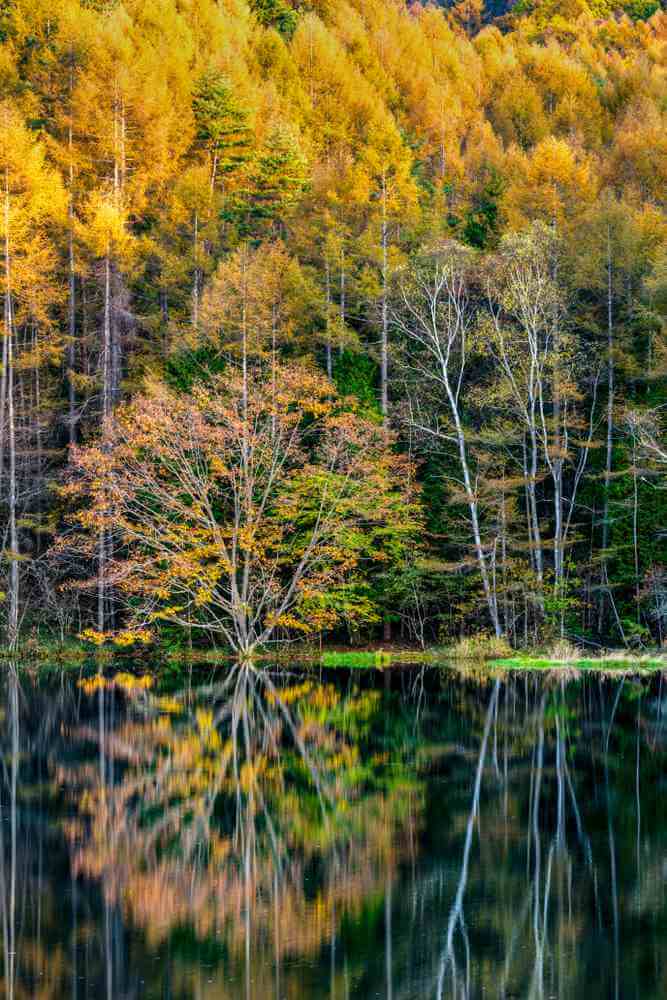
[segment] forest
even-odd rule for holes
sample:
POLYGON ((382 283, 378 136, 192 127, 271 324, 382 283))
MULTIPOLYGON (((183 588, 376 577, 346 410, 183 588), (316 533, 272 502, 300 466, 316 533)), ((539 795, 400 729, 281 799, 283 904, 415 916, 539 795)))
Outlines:
POLYGON ((0 4, 0 276, 3 302, 0 395, 1 627, 6 648, 81 639, 94 645, 221 645, 246 656, 272 642, 403 643, 424 647, 482 634, 520 648, 563 639, 591 647, 659 647, 667 633, 667 446, 664 434, 667 386, 667 15, 656 0, 519 0, 515 5, 469 0, 450 5, 381 0, 3 0, 0 4))

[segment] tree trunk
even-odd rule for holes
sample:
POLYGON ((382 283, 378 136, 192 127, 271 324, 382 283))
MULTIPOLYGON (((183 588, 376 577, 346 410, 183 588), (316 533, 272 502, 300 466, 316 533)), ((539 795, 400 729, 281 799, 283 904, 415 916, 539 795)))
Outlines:
POLYGON ((496 598, 492 589, 484 549, 482 544, 477 502, 473 488, 465 440, 465 435, 461 420, 457 401, 451 386, 448 373, 443 367, 443 380, 448 397, 455 426, 460 461, 468 503, 474 542, 474 546, 482 580, 486 601, 496 637, 502 637, 502 627, 499 619, 496 598))
POLYGON ((538 583, 540 604, 542 607, 542 596, 544 576, 544 566, 542 542, 536 491, 536 486, 538 463, 538 445, 535 424, 535 413, 533 409, 531 426, 529 428, 530 446, 531 450, 528 486, 528 493, 530 504, 536 575, 538 583))
POLYGON ((106 598, 106 542, 104 529, 100 529, 98 536, 98 575, 97 598, 97 628, 100 633, 104 632, 106 625, 106 610, 105 606, 106 598))
POLYGON ((341 245, 340 258, 340 328, 339 351, 339 355, 342 355, 346 317, 346 283, 345 254, 344 247, 341 245))
POLYGON ((122 278, 113 261, 111 261, 110 277, 111 281, 110 320, 110 338, 111 354, 110 359, 111 413, 120 402, 121 392, 122 370, 122 354, 121 331, 118 320, 118 306, 122 298, 122 278))
MULTIPOLYGON (((507 537, 508 533, 506 492, 505 483, 505 471, 503 468, 503 480, 501 500, 501 570, 503 593, 503 610, 504 632, 508 637, 510 634, 510 617, 508 593, 507 537)), ((511 630, 513 634, 513 626, 511 630)))
MULTIPOLYGON (((68 207, 69 239, 68 243, 69 255, 69 274, 68 331, 69 337, 66 354, 67 370, 68 404, 68 437, 70 446, 76 442, 76 395, 73 377, 76 360, 76 283, 74 245, 74 202, 73 132, 71 122, 68 130, 69 164, 69 203, 68 207)), ((73 65, 70 61, 70 104, 73 90, 73 65)), ((72 61, 72 52, 69 57, 72 61)))
MULTIPOLYGON (((607 351, 607 387, 608 391, 604 491, 602 523, 602 542, 601 579, 606 580, 608 568, 607 550, 609 545, 609 496, 613 459, 613 418, 615 387, 614 352, 613 297, 611 239, 610 229, 608 227, 607 240, 607 351)), ((601 592, 598 625, 600 633, 604 623, 604 588, 601 592)))
POLYGON ((388 427, 388 366, 389 362, 388 329, 389 325, 388 310, 388 234, 386 176, 383 171, 382 184, 382 217, 381 240, 382 259, 381 272, 382 285, 381 302, 381 410, 385 432, 388 427))
MULTIPOLYGON (((111 270, 110 247, 107 245, 107 251, 104 261, 104 299, 103 322, 102 387, 102 406, 103 436, 106 436, 106 423, 111 413, 113 396, 112 381, 112 362, 111 358, 112 348, 111 305, 111 270)), ((97 593, 97 623, 98 631, 104 632, 106 625, 106 569, 107 547, 105 531, 101 528, 98 538, 98 570, 97 593)))
MULTIPOLYGON (((561 394, 560 373, 560 321, 557 304, 553 310, 553 425, 554 441, 553 452, 550 459, 548 438, 545 439, 546 456, 551 473, 554 489, 554 537, 553 542, 554 564, 554 596, 558 601, 562 596, 564 558, 563 545, 563 457, 564 437, 562 423, 563 406, 561 394)), ((552 273, 554 284, 558 282, 558 260, 554 259, 552 273)), ((562 636, 564 629, 564 620, 561 613, 560 631, 562 636)), ((552 224, 555 232, 556 224, 555 219, 552 224)))
MULTIPOLYGON (((556 357, 554 373, 554 401, 553 408, 554 430, 554 453, 550 462, 554 493, 553 501, 554 509, 554 538, 553 542, 554 560, 554 595, 557 601, 563 598, 564 568, 563 510, 563 436, 561 424, 562 416, 562 406, 558 366, 559 340, 557 330, 554 336, 554 353, 556 357)), ((560 613, 560 636, 564 635, 564 615, 561 607, 560 613)), ((548 440, 545 445, 548 449, 548 440)))
POLYGON ((111 271, 110 248, 108 247, 104 262, 104 295, 102 361, 102 417, 104 421, 110 416, 112 405, 112 378, 111 363, 112 341, 111 318, 111 271))
POLYGON ((325 263, 326 314, 326 335, 325 352, 327 377, 331 380, 333 375, 332 356, 331 333, 331 286, 330 265, 327 257, 325 263))
MULTIPOLYGON (((14 372, 12 335, 12 325, 10 325, 8 336, 8 381, 7 386, 8 420, 9 486, 9 530, 10 552, 9 608, 8 623, 8 647, 14 651, 18 643, 19 613, 19 544, 17 526, 17 486, 16 463, 15 414, 14 401, 14 372)), ((11 322, 11 301, 9 313, 11 322)))
MULTIPOLYGON (((7 640, 10 650, 14 650, 18 642, 19 608, 19 546, 17 526, 17 500, 14 374, 13 342, 14 330, 9 232, 10 216, 9 177, 5 174, 5 244, 4 248, 5 266, 5 317, 6 325, 3 349, 3 354, 6 361, 6 386, 3 379, 3 387, 7 409, 8 452, 9 464, 8 491, 9 535, 10 565, 9 578, 7 640)), ((4 419, 4 407, 1 419, 4 419)))
POLYGON ((0 378, 0 484, 4 484, 5 468, 5 455, 6 427, 5 420, 7 397, 8 355, 8 336, 9 322, 8 311, 9 297, 6 293, 4 302, 5 334, 3 337, 2 354, 2 372, 0 378))
POLYGON ((633 548, 635 579, 635 595, 637 623, 640 624, 641 620, 641 600, 640 577, 639 547, 638 528, 638 514, 639 510, 638 495, 638 480, 636 439, 633 435, 633 513, 632 520, 633 548))
MULTIPOLYGON (((76 362, 76 281, 74 255, 73 234, 70 228, 69 245, 69 300, 68 304, 69 322, 69 337, 66 354, 67 366, 68 406, 68 437, 70 446, 76 443, 76 394, 73 376, 76 362)), ((73 224, 70 215, 70 227, 73 224)))
MULTIPOLYGON (((384 431, 386 435, 389 429, 388 418, 388 377, 389 353, 388 281, 389 274, 388 261, 388 234, 386 174, 383 170, 382 181, 382 205, 381 250, 382 254, 381 269, 382 290, 381 295, 381 353, 380 376, 381 385, 380 404, 384 431)), ((385 616, 383 627, 383 637, 385 642, 391 642, 391 620, 385 616)))
POLYGON ((199 321, 199 287, 200 273, 198 263, 198 215, 196 212, 194 218, 193 243, 194 271, 193 276, 192 303, 192 326, 195 333, 198 331, 199 321))
MULTIPOLYGON (((42 481, 44 465, 43 458, 42 413, 42 400, 40 370, 38 361, 39 355, 37 328, 33 329, 32 348, 35 360, 34 371, 34 405, 33 409, 34 417, 35 449, 34 477, 37 485, 36 494, 36 501, 37 510, 41 512, 43 485, 42 481)), ((30 469, 27 476, 31 477, 30 469)))

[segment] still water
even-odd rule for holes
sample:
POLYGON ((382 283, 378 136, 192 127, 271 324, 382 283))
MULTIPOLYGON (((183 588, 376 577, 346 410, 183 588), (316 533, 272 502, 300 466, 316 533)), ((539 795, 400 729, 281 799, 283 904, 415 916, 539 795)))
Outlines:
POLYGON ((171 672, 158 683, 109 670, 106 677, 3 678, 1 697, 0 892, 2 927, 0 997, 208 1000, 351 998, 570 998, 667 998, 667 833, 666 758, 667 680, 575 675, 462 673, 448 668, 323 673, 247 668, 171 672))

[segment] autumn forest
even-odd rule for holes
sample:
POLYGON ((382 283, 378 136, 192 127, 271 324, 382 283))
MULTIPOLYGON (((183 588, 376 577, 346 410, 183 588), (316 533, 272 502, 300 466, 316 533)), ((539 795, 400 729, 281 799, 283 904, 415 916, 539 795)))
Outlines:
POLYGON ((667 16, 655 0, 520 0, 512 6, 469 0, 450 5, 373 0, 0 0, 0 276, 3 305, 0 386, 1 643, 13 650, 25 643, 157 644, 175 649, 215 643, 245 656, 273 642, 446 644, 480 633, 519 648, 565 639, 587 647, 655 648, 667 635, 667 447, 664 434, 667 381, 667 16))

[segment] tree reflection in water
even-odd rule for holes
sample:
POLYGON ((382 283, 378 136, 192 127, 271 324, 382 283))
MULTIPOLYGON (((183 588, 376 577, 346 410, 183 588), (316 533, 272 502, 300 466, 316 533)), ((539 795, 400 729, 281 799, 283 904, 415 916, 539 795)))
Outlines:
MULTIPOLYGON (((270 672, 247 663, 234 667, 222 681, 161 698, 130 683, 132 713, 110 731, 80 728, 74 739, 99 739, 100 775, 87 767, 74 781, 82 820, 71 832, 75 873, 101 880, 106 901, 120 908, 140 927, 155 948, 176 928, 190 927, 197 937, 223 941, 235 956, 243 955, 245 984, 249 994, 256 964, 262 968, 270 956, 277 978, 285 954, 316 955, 326 942, 334 952, 337 926, 343 914, 355 914, 373 898, 382 898, 385 880, 415 841, 420 792, 397 756, 372 750, 368 740, 379 719, 380 692, 373 690, 341 693, 334 685, 272 676, 270 672), (111 760, 118 779, 108 781, 111 760)), ((104 682, 94 692, 100 703, 111 694, 104 682)))
POLYGON ((507 675, 496 679, 445 671, 342 677, 291 674, 244 664, 204 685, 185 682, 174 693, 152 688, 129 674, 44 685, 9 674, 3 694, 0 880, 3 945, 0 996, 22 997, 267 997, 508 998, 664 996, 667 989, 663 944, 667 915, 663 889, 667 826, 659 785, 664 781, 665 738, 662 679, 507 675))

